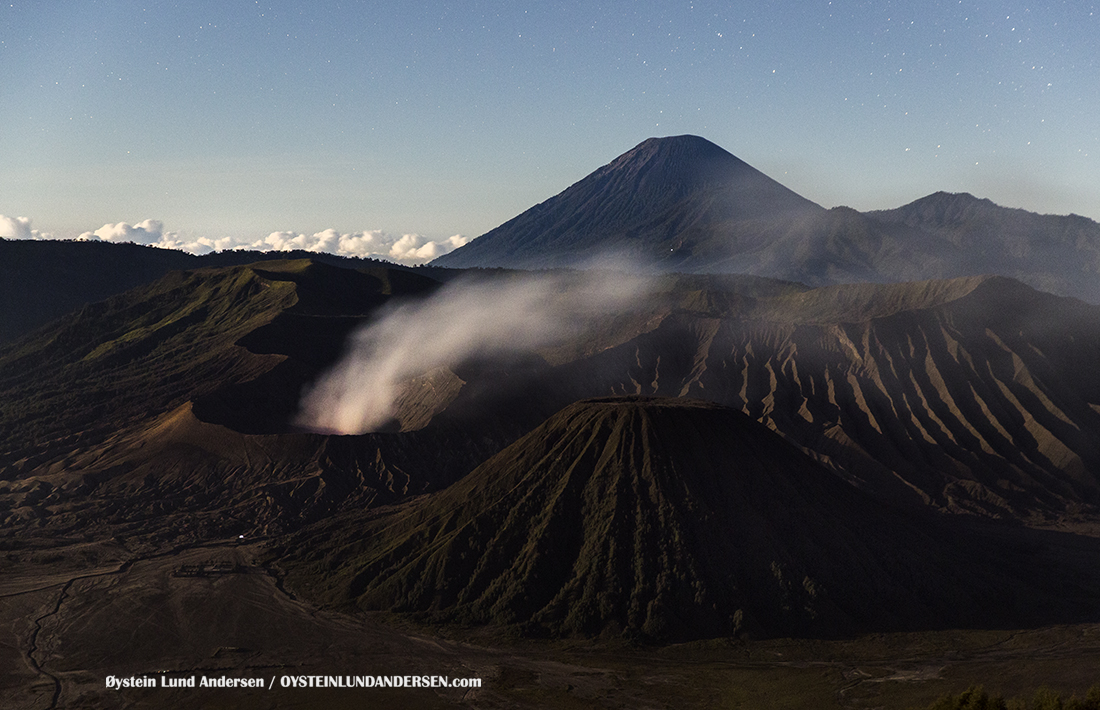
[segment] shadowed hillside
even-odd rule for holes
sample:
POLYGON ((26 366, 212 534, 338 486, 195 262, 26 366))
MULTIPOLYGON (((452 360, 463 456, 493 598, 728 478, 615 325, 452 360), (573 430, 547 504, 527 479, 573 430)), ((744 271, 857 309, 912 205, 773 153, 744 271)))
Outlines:
MULTIPOLYGON (((235 501, 269 521, 311 510, 312 517, 366 500, 392 500, 454 480, 559 409, 581 398, 630 394, 701 398, 732 407, 767 425, 844 479, 882 500, 949 511, 1046 523, 1089 517, 1100 507, 1100 325, 1099 308, 1041 293, 1002 277, 882 285, 867 284, 809 289, 781 282, 730 276, 666 276, 652 281, 649 293, 617 311, 585 315, 535 351, 500 358, 488 353, 414 376, 400 385, 393 417, 403 432, 343 438, 290 432, 303 390, 342 355, 347 336, 394 296, 425 298, 439 283, 401 269, 346 270, 308 261, 274 262, 180 273, 87 308, 0 350, 0 460, 8 483, 1 488, 9 521, 35 521, 61 499, 73 501, 95 489, 144 510, 152 491, 200 490, 203 481, 219 480, 217 496, 188 494, 171 505, 194 511, 235 501), (261 494, 255 482, 302 478, 295 500, 261 494), (208 447, 205 437, 237 443, 208 447), (192 432, 176 443, 166 432, 192 432)), ((513 283, 521 274, 483 271, 478 278, 513 283)), ((555 296, 566 297, 571 281, 563 276, 555 296)), ((56 515, 50 525, 78 524, 56 515)))
MULTIPOLYGON (((997 277, 815 288, 752 276, 667 274, 650 278, 611 309, 592 300, 591 283, 615 288, 612 272, 540 274, 479 269, 459 310, 442 309, 446 327, 464 332, 512 300, 536 304, 505 321, 503 350, 473 348, 400 373, 384 424, 368 434, 340 435, 301 430, 299 401, 366 331, 381 323, 411 337, 401 353, 431 350, 442 339, 438 309, 465 281, 448 270, 342 269, 308 259, 179 271, 76 311, 0 348, 0 573, 4 636, 0 641, 0 693, 32 708, 117 700, 101 679, 157 670, 256 673, 404 672, 433 665, 463 676, 482 673, 463 642, 440 646, 426 635, 441 633, 500 645, 487 704, 544 706, 550 676, 562 706, 583 705, 609 687, 635 686, 629 698, 648 698, 659 675, 672 704, 702 677, 722 679, 697 697, 711 707, 750 677, 759 689, 736 696, 755 708, 760 693, 785 698, 791 677, 813 682, 798 697, 864 699, 915 678, 934 683, 967 667, 977 648, 984 668, 1059 667, 1063 680, 1094 666, 1100 585, 1097 573, 1098 472, 1100 309, 997 277), (636 674, 593 677, 583 662, 566 669, 558 652, 566 646, 581 660, 600 647, 636 674), (528 663, 512 644, 542 649, 545 662, 528 663), (885 649, 870 677, 863 648, 885 649), (664 653, 686 653, 684 663, 653 664, 664 653), (730 637, 658 649, 646 644, 730 637), (529 635, 573 639, 537 645, 529 635)), ((363 373, 352 368, 348 391, 365 391, 363 373)), ((136 699, 158 708, 181 694, 136 699)), ((229 698, 271 705, 268 694, 229 698)))
POLYGON ((12 531, 33 527, 44 531, 95 530, 104 533, 191 539, 234 532, 274 532, 332 512, 345 505, 398 498, 461 475, 497 449, 450 427, 406 438, 392 436, 340 437, 286 433, 303 387, 341 354, 347 333, 393 297, 413 298, 432 292, 438 283, 403 270, 348 270, 308 261, 268 261, 256 265, 172 273, 155 283, 90 306, 0 350, 0 520, 12 531))
MULTIPOLYGON (((393 502, 455 480, 560 409, 579 399, 615 395, 687 396, 721 403, 767 425, 842 478, 883 501, 1043 524, 1089 519, 1100 507, 1100 320, 1097 307, 1036 292, 1010 279, 986 278, 809 289, 783 282, 734 276, 663 276, 623 309, 580 317, 534 351, 495 358, 491 353, 417 373, 398 385, 391 432, 341 437, 293 431, 302 392, 343 354, 346 337, 396 296, 421 299, 436 291, 437 282, 403 270, 346 270, 301 260, 175 273, 150 285, 87 308, 0 350, 0 514, 11 523, 76 527, 93 506, 76 503, 89 495, 108 497, 120 521, 135 510, 219 510, 227 504, 274 530, 368 501, 393 502)), ((479 279, 515 281, 520 274, 482 272, 479 279)))
MULTIPOLYGON (((472 370, 460 371, 461 392, 449 394, 445 413, 522 422, 532 427, 568 403, 587 397, 632 394, 701 398, 730 406, 767 425, 855 485, 883 499, 916 506, 930 505, 947 511, 1048 522, 1092 514, 1100 504, 1100 382, 1093 364, 1100 356, 1100 308, 1038 292, 999 276, 886 285, 871 284, 752 292, 728 290, 721 280, 698 276, 665 282, 648 302, 636 305, 636 332, 620 331, 622 337, 585 352, 541 351, 547 363, 524 371, 509 393, 491 385, 497 380, 472 370)), ((431 409, 434 394, 422 389, 418 409, 431 409)))
POLYGON ((995 620, 1031 618, 1039 609, 1029 605, 1050 593, 1031 590, 989 564, 989 554, 953 542, 931 521, 887 509, 834 477, 778 436, 738 412, 700 401, 633 397, 582 401, 566 408, 446 490, 369 520, 356 513, 291 536, 281 552, 291 586, 312 598, 331 603, 353 602, 361 608, 416 612, 422 620, 513 626, 528 635, 622 635, 658 640, 740 635, 820 635, 857 630, 980 625, 995 620))
POLYGON ((0 343, 9 341, 86 304, 96 302, 159 278, 171 270, 188 268, 197 265, 197 258, 185 253, 127 244, 106 244, 99 242, 81 242, 0 240, 0 343))
MULTIPOLYGON (((0 442, 0 452, 40 440, 56 455, 60 452, 54 437, 66 433, 116 430, 132 421, 145 419, 232 384, 251 381, 280 367, 294 367, 300 363, 327 364, 339 354, 347 330, 387 300, 391 277, 382 269, 377 276, 302 261, 270 262, 256 266, 174 272, 147 287, 93 304, 24 339, 0 349, 0 386, 4 392, 6 426, 0 442), (263 334, 300 314, 325 327, 312 333, 308 358, 288 363, 287 353, 264 347, 263 334)), ((292 352, 305 346, 299 338, 287 337, 281 341, 292 352)), ((430 288, 430 280, 418 288, 430 288)))
POLYGON ((602 357, 622 359, 615 366, 590 363, 596 370, 628 372, 609 388, 614 391, 701 396, 738 408, 828 461, 852 481, 880 495, 902 501, 911 495, 944 508, 1025 516, 1036 509, 1057 515, 1100 503, 1100 383, 1088 362, 1100 355, 1100 311, 1095 307, 1042 294, 1005 279, 956 282, 939 303, 928 302, 926 292, 936 284, 863 288, 867 306, 859 305, 860 290, 813 291, 764 306, 765 318, 713 319, 687 315, 672 317, 637 343, 602 357))
MULTIPOLYGON (((88 304, 94 303, 156 280, 175 270, 239 266, 261 261, 308 259, 347 269, 388 269, 394 272, 411 270, 405 267, 380 261, 300 251, 286 252, 264 252, 245 250, 219 252, 198 256, 186 252, 128 243, 110 243, 97 241, 12 240, 0 239, 0 343, 8 342, 88 304)), ((430 278, 446 276, 446 269, 431 269, 430 278)))

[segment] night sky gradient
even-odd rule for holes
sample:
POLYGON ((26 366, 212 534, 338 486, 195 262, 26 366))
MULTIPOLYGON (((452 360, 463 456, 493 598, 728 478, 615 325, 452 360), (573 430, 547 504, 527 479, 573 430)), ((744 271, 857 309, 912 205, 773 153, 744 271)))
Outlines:
POLYGON ((238 245, 283 246, 296 236, 306 245, 363 243, 365 250, 406 240, 401 255, 439 253, 431 244, 459 235, 474 238, 565 188, 648 137, 690 133, 706 137, 802 195, 827 207, 846 205, 862 210, 896 207, 936 191, 969 192, 1007 206, 1100 219, 1100 3, 947 0, 846 2, 403 2, 164 2, 36 0, 0 4, 0 216, 0 236, 71 238, 100 229, 100 238, 141 240, 197 250, 238 245))

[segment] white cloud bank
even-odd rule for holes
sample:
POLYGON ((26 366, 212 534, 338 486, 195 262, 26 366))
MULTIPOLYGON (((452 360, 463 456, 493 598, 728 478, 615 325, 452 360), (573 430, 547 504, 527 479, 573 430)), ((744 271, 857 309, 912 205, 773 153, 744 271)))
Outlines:
POLYGON ((53 236, 41 232, 32 228, 30 219, 25 217, 8 217, 4 215, 0 215, 0 238, 9 239, 51 239, 53 236))
MULTIPOLYGON (((177 232, 165 231, 161 220, 147 219, 136 224, 124 222, 104 225, 98 229, 82 233, 77 239, 135 243, 199 254, 232 249, 248 249, 262 251, 285 251, 300 250, 312 252, 324 252, 343 256, 382 259, 410 265, 426 263, 467 243, 469 238, 459 235, 436 241, 414 233, 396 236, 380 230, 344 233, 329 229, 310 235, 286 231, 271 232, 265 239, 253 241, 229 237, 215 239, 186 237, 177 232)), ((23 218, 12 219, 0 216, 0 237, 31 238, 30 220, 23 218)))
POLYGON ((441 241, 432 241, 419 234, 405 234, 398 237, 379 230, 342 234, 332 228, 309 236, 292 232, 273 232, 266 239, 252 244, 249 248, 280 251, 299 250, 331 253, 340 255, 384 259, 409 264, 421 264, 447 253, 467 243, 468 239, 460 234, 441 241))

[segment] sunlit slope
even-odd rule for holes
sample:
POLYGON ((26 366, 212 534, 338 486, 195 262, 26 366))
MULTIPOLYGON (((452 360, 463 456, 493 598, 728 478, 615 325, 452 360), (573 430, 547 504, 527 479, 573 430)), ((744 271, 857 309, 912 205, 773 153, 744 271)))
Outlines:
MULTIPOLYGON (((258 379, 281 365, 301 376, 338 358, 348 331, 395 294, 413 295, 433 289, 434 281, 403 272, 378 269, 373 273, 336 268, 308 260, 266 262, 249 266, 174 272, 154 283, 86 307, 47 326, 17 342, 0 349, 0 388, 3 392, 6 427, 0 440, 0 452, 63 432, 118 429, 130 420, 146 418, 187 401, 218 393, 221 388, 258 379)), ((290 407, 296 405, 297 391, 292 392, 290 407)))
POLYGON ((933 528, 919 531, 914 518, 887 508, 836 478, 765 427, 730 409, 695 400, 628 397, 582 401, 564 409, 448 489, 369 521, 354 515, 319 525, 290 538, 281 549, 291 587, 313 599, 417 614, 423 619, 511 627, 532 635, 616 635, 665 640, 736 635, 830 634, 855 630, 979 624, 1014 614, 1020 584, 949 544, 933 528))
POLYGON ((0 385, 3 389, 3 452, 38 441, 42 450, 58 451, 58 437, 119 429, 132 420, 161 412, 228 382, 251 379, 275 366, 279 359, 254 354, 234 343, 293 305, 297 299, 292 281, 260 278, 252 269, 239 268, 222 271, 175 272, 154 284, 85 308, 0 351, 0 385))

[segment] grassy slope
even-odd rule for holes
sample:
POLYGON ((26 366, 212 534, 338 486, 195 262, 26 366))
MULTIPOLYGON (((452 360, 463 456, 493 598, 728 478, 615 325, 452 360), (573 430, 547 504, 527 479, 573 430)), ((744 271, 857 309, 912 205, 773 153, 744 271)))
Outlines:
POLYGON ((432 286, 429 280, 379 269, 376 274, 339 269, 307 261, 274 261, 256 265, 174 272, 149 285, 86 307, 0 350, 0 456, 10 461, 42 455, 57 456, 85 442, 234 385, 257 379, 288 359, 305 334, 328 346, 306 360, 302 374, 334 357, 348 328, 395 293, 417 292, 432 286))
MULTIPOLYGON (((300 251, 286 252, 260 252, 249 250, 226 251, 197 256, 184 252, 129 243, 87 242, 47 240, 0 240, 0 344, 10 342, 48 323, 84 306, 153 282, 174 270, 241 266, 257 262, 308 259, 345 269, 409 274, 415 279, 415 270, 382 261, 300 251)), ((429 279, 448 274, 445 268, 420 271, 429 279)))

